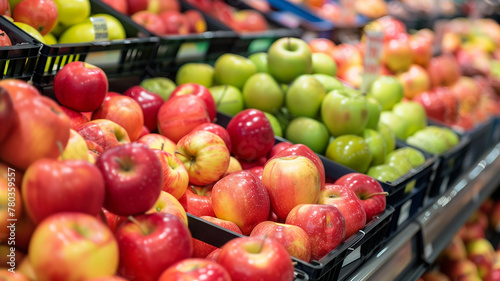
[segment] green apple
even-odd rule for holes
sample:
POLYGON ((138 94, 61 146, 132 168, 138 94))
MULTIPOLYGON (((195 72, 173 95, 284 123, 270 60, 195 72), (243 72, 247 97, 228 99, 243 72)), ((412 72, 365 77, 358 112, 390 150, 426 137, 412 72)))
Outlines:
POLYGON ((301 116, 315 118, 318 114, 322 101, 326 94, 326 92, 322 84, 311 75, 301 75, 290 85, 286 94, 285 104, 290 113, 296 117, 301 116))
POLYGON ((390 127, 383 123, 379 122, 378 127, 377 125, 377 130, 382 136, 386 145, 386 152, 387 154, 395 150, 396 144, 396 138, 394 133, 391 129, 390 127))
POLYGON ((264 113, 265 115, 269 121, 272 127, 275 136, 283 137, 282 129, 280 124, 277 118, 273 115, 269 113, 265 112, 264 113))
POLYGON ((253 54, 248 57, 255 65, 257 69, 257 72, 266 73, 268 73, 268 56, 266 52, 259 52, 253 54))
POLYGON ((53 29, 52 29, 50 33, 51 33, 57 38, 59 38, 64 31, 68 28, 67 26, 60 24, 62 23, 57 22, 53 29))
POLYGON ((383 137, 380 133, 375 130, 366 128, 363 132, 363 137, 368 145, 370 149, 372 156, 372 160, 369 166, 379 165, 384 163, 386 158, 386 145, 383 137))
POLYGON ((373 166, 368 170, 367 175, 382 182, 393 182, 399 178, 401 176, 396 168, 392 166, 386 164, 382 164, 382 165, 373 166))
POLYGON ((339 89, 343 89, 345 87, 344 86, 341 81, 334 77, 324 74, 312 74, 312 76, 318 80, 323 86, 325 90, 327 93, 333 90, 339 89))
POLYGON ((337 65, 335 61, 334 61, 332 57, 324 53, 313 53, 312 56, 312 73, 317 74, 323 74, 328 75, 333 77, 336 76, 337 72, 337 65))
POLYGON ((243 97, 241 91, 237 88, 233 86, 229 85, 221 85, 217 86, 214 86, 209 89, 213 97, 216 104, 217 111, 228 114, 233 116, 235 115, 244 109, 244 104, 243 97))
POLYGON ((91 23, 91 18, 103 18, 106 20, 106 24, 108 31, 108 37, 110 41, 113 40, 122 40, 126 38, 127 37, 126 32, 123 26, 119 20, 112 16, 108 14, 100 13, 102 14, 95 14, 85 21, 91 23))
POLYGON ((391 111, 383 111, 380 115, 380 122, 385 124, 390 127, 390 128, 394 133, 397 138, 404 140, 406 140, 409 135, 408 136, 409 125, 407 121, 399 116, 395 114, 391 111))
POLYGON ((393 157, 397 155, 402 155, 407 157, 413 168, 419 167, 420 165, 424 164, 426 160, 424 154, 418 150, 412 147, 403 147, 398 149, 397 149, 387 155, 387 159, 391 159, 393 157))
POLYGON ((265 112, 274 113, 280 110, 284 103, 285 96, 280 86, 269 73, 256 73, 247 80, 242 90, 245 106, 248 108, 254 108, 265 112))
POLYGON ((343 135, 334 139, 328 146, 326 152, 326 157, 334 161, 350 168, 358 172, 363 173, 367 171, 372 160, 372 155, 369 147, 364 138, 356 135, 343 135))
POLYGON ((419 130, 424 129, 427 125, 427 120, 426 113, 424 107, 420 103, 412 101, 406 101, 404 102, 400 102, 394 105, 392 112, 400 118, 405 119, 408 125, 408 130, 407 134, 408 136, 412 135, 419 130))
POLYGON ((40 42, 42 43, 46 43, 46 42, 43 36, 34 28, 27 24, 19 22, 14 22, 15 26, 16 25, 24 31, 40 42))
POLYGON ((408 158, 408 157, 404 155, 397 154, 391 156, 386 159, 385 164, 395 167, 398 171, 400 175, 403 175, 409 172, 413 167, 408 158))
POLYGON ((368 109, 368 120, 366 126, 366 128, 372 129, 376 130, 379 122, 381 111, 382 113, 382 108, 379 102, 375 99, 371 97, 367 97, 368 109))
POLYGON ((372 83, 368 91, 367 96, 372 97, 378 101, 381 105, 383 111, 391 110, 394 105, 402 100, 403 96, 403 87, 400 81, 396 77, 390 76, 380 76, 372 83))
POLYGON ((43 37, 46 43, 46 44, 50 45, 57 44, 57 40, 55 36, 51 33, 49 33, 44 36, 43 37))
POLYGON ((268 51, 268 71, 278 82, 285 83, 289 83, 301 75, 312 73, 312 56, 311 51, 307 43, 302 39, 286 37, 279 39, 272 44, 268 51))
POLYGON ((334 90, 328 93, 323 100, 321 107, 321 117, 328 129, 331 135, 335 137, 347 134, 361 135, 366 126, 368 119, 368 103, 365 96, 358 91, 352 90, 345 89, 334 90))
POLYGON ((57 6, 58 14, 58 22, 64 25, 68 26, 77 24, 82 22, 90 16, 91 10, 91 6, 90 1, 86 0, 53 0, 57 6))
POLYGON ((214 69, 214 82, 218 85, 230 85, 235 87, 241 90, 248 79, 250 77, 258 71, 254 63, 247 58, 236 54, 228 54, 230 53, 221 55, 215 62, 214 69))
POLYGON ((292 120, 287 127, 285 133, 285 138, 294 143, 298 143, 303 144, 309 147, 310 149, 319 154, 324 154, 329 142, 330 136, 328 130, 324 124, 314 119, 307 117, 297 117, 292 120))
POLYGON ((449 149, 447 141, 442 134, 423 129, 417 132, 406 140, 407 143, 411 145, 424 150, 430 153, 439 155, 443 153, 449 149))
POLYGON ((202 85, 208 88, 212 87, 214 74, 214 69, 211 65, 204 63, 186 63, 181 66, 178 71, 176 75, 176 81, 177 85, 180 85, 188 83, 194 83, 202 85))
POLYGON ((154 78, 148 78, 142 81, 141 80, 140 86, 149 91, 157 94, 162 97, 164 101, 168 100, 171 94, 175 89, 177 86, 171 79, 164 77, 156 77, 154 78))

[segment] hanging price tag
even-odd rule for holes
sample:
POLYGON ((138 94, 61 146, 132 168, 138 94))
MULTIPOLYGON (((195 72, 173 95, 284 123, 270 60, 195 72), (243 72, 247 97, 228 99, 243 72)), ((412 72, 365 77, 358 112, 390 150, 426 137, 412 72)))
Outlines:
POLYGON ((104 17, 90 17, 90 21, 92 22, 94 29, 94 41, 98 42, 103 41, 109 41, 109 35, 107 27, 106 20, 104 17))
POLYGON ((367 30, 365 33, 366 37, 366 46, 364 60, 363 64, 364 70, 362 79, 361 92, 366 93, 369 87, 374 80, 376 80, 380 73, 381 67, 381 61, 384 39, 384 35, 382 31, 367 30))

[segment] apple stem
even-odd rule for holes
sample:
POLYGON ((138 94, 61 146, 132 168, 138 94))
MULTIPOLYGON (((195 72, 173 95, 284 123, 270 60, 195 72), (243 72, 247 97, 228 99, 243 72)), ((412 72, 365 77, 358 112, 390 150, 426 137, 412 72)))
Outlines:
POLYGON ((128 220, 129 220, 137 226, 141 231, 143 235, 148 235, 148 233, 147 229, 144 228, 135 217, 131 216, 128 216, 128 220))
POLYGON ((187 158, 191 161, 195 160, 193 159, 195 158, 186 155, 176 150, 175 152, 174 150, 174 154, 178 154, 187 158))
POLYGON ((61 158, 64 160, 63 155, 64 149, 62 143, 59 141, 57 141, 56 144, 60 153, 61 158))
POLYGON ((161 149, 159 150, 163 150, 164 148, 164 144, 166 143, 162 142, 161 145, 161 149))
POLYGON ((131 170, 131 167, 126 163, 119 158, 115 156, 114 161, 118 163, 123 170, 128 172, 129 171, 131 170))
POLYGON ((387 192, 375 192, 377 193, 373 193, 365 197, 364 196, 364 200, 368 199, 374 196, 381 195, 387 196, 390 194, 387 192))
POLYGON ((263 238, 261 244, 259 245, 258 252, 256 253, 260 253, 261 252, 265 242, 268 237, 267 233, 263 238))

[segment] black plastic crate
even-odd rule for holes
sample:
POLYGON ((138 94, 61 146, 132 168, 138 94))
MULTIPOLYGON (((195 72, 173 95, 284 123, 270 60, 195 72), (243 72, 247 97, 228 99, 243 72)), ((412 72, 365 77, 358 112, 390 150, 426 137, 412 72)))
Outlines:
POLYGON ((465 157, 463 163, 463 169, 467 170, 475 164, 483 155, 485 153, 490 150, 494 146, 490 142, 490 136, 493 131, 494 125, 494 119, 489 119, 489 120, 479 125, 475 128, 467 132, 463 132, 457 131, 460 135, 469 137, 471 144, 468 149, 465 157))
MULTIPOLYGON (((296 277, 307 278, 297 280, 320 280, 324 281, 331 280, 338 280, 342 270, 346 276, 351 273, 383 246, 383 238, 388 230, 394 209, 390 207, 381 214, 377 216, 370 222, 366 224, 364 228, 344 241, 340 245, 318 261, 306 262, 292 257, 296 271, 296 277), (353 261, 344 266, 344 262, 350 253, 354 253, 353 261), (301 272, 306 274, 300 274, 301 272)), ((188 224, 193 237, 216 247, 221 247, 226 243, 232 239, 245 236, 231 231, 197 217, 188 213, 188 224)))
POLYGON ((500 140, 500 116, 495 116, 497 117, 493 117, 492 123, 493 121, 493 126, 490 134, 488 138, 488 146, 491 147, 495 146, 500 140))
POLYGON ((10 38, 12 46, 0 47, 0 73, 0 79, 13 78, 25 80, 25 81, 30 80, 33 74, 41 45, 38 41, 34 39, 10 21, 3 17, 0 17, 0 29, 4 31, 10 38))
POLYGON ((366 261, 383 248, 388 240, 384 239, 390 230, 391 223, 394 219, 394 207, 388 206, 385 212, 379 215, 377 219, 374 219, 365 226, 362 231, 364 235, 357 248, 352 248, 343 263, 338 280, 344 280, 364 264, 366 261))
POLYGON ((66 64, 73 61, 84 61, 95 65, 103 69, 109 78, 120 77, 140 77, 144 75, 147 67, 151 60, 159 39, 124 15, 120 13, 98 0, 90 0, 92 14, 103 13, 109 14, 119 20, 125 29, 127 38, 124 40, 119 40, 71 44, 58 44, 52 45, 42 44, 40 55, 33 77, 34 85, 43 90, 50 88, 57 72, 66 64))

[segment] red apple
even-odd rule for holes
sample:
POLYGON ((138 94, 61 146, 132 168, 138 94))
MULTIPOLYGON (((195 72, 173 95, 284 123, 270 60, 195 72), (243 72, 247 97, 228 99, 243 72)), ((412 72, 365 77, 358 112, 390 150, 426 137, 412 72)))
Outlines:
POLYGON ((185 193, 179 200, 185 211, 198 217, 207 216, 215 217, 215 214, 213 210, 211 195, 211 188, 207 187, 198 187, 191 185, 189 185, 185 193))
POLYGON ((161 191, 160 195, 152 208, 146 212, 146 214, 158 212, 168 213, 174 215, 180 219, 184 222, 187 227, 188 221, 187 215, 183 207, 179 201, 174 197, 170 194, 164 191, 161 191))
POLYGON ((86 214, 70 212, 68 213, 58 213, 46 218, 37 227, 30 242, 28 253, 29 261, 38 280, 87 280, 99 277, 110 277, 114 275, 117 269, 119 255, 117 242, 113 234, 105 224, 95 217, 86 214))
POLYGON ((387 193, 383 189, 378 181, 369 176, 359 173, 351 173, 345 175, 338 179, 335 183, 337 185, 344 185, 345 187, 354 191, 358 197, 365 210, 366 214, 366 221, 369 222, 377 215, 385 211, 386 205, 386 197, 387 193))
POLYGON ((262 166, 256 166, 258 167, 254 167, 247 170, 256 176, 261 180, 262 180, 262 178, 264 167, 262 166))
POLYGON ((266 20, 264 16, 258 12, 254 10, 246 9, 248 10, 240 10, 235 12, 233 16, 233 24, 232 26, 236 32, 262 32, 268 30, 268 25, 266 20))
POLYGON ((231 151, 231 140, 229 134, 225 128, 217 124, 213 123, 203 123, 193 129, 192 132, 200 130, 211 132, 221 137, 224 142, 225 143, 228 150, 231 151))
POLYGON ((136 141, 142 132, 142 128, 144 124, 144 119, 141 107, 135 100, 127 96, 116 96, 105 100, 102 104, 92 115, 92 120, 105 119, 115 122, 126 130, 131 141, 136 141))
POLYGON ((199 11, 195 10, 188 10, 184 12, 184 16, 185 16, 189 24, 189 30, 191 33, 195 33, 199 34, 204 32, 207 31, 207 24, 204 17, 203 16, 199 11))
POLYGON ((255 109, 247 109, 240 112, 230 120, 227 126, 227 130, 230 136, 232 143, 232 148, 231 152, 239 159, 250 161, 266 156, 272 148, 275 142, 274 135, 270 122, 262 111, 255 109))
POLYGON ((130 16, 138 11, 147 10, 156 14, 166 11, 174 10, 175 11, 180 11, 180 5, 178 0, 127 0, 128 8, 128 12, 130 16))
POLYGON ((163 179, 162 190, 169 193, 178 199, 184 194, 188 186, 189 180, 189 176, 187 171, 182 162, 178 158, 171 154, 162 150, 155 149, 154 152, 160 161, 162 167, 163 175, 163 179))
POLYGON ((335 49, 335 43, 329 39, 323 38, 314 38, 308 42, 308 44, 310 48, 312 53, 316 53, 318 52, 325 53, 331 56, 333 53, 335 49))
POLYGON ((303 156, 287 156, 281 157, 277 156, 270 160, 264 167, 262 178, 262 184, 266 187, 271 203, 272 209, 280 219, 285 219, 290 211, 296 206, 300 204, 314 204, 318 201, 321 188, 320 176, 318 170, 312 161, 303 156))
POLYGON ((168 100, 161 106, 158 112, 158 129, 160 133, 176 143, 183 137, 193 130, 197 126, 201 124, 210 122, 210 118, 205 104, 203 100, 197 96, 193 95, 183 95, 168 100))
POLYGON ((194 131, 183 137, 177 144, 177 149, 175 153, 187 169, 189 176, 189 182, 196 185, 206 185, 214 182, 221 178, 228 168, 230 155, 228 150, 223 140, 216 134, 206 131, 194 131))
MULTIPOLYGON (((218 248, 202 241, 197 239, 193 238, 193 257, 204 258, 208 256, 212 252, 218 248)), ((238 226, 234 223, 230 221, 219 219, 214 217, 206 216, 199 217, 209 222, 217 225, 239 234, 243 234, 242 233, 238 226)))
POLYGON ((112 121, 104 119, 97 119, 80 125, 75 128, 76 133, 77 132, 86 140, 90 150, 92 147, 89 143, 89 141, 94 143, 101 147, 103 151, 125 144, 130 143, 130 139, 126 130, 122 127, 116 123, 112 121))
POLYGON ((58 11, 56 3, 52 0, 24 0, 15 5, 13 13, 13 17, 14 21, 23 23, 27 24, 35 29, 40 32, 41 35, 45 35, 49 33, 55 26, 57 22, 58 16, 58 11))
POLYGON ((135 13, 131 16, 131 19, 136 23, 142 26, 152 33, 159 35, 161 35, 166 34, 167 28, 162 20, 162 18, 158 15, 152 12, 146 10, 142 10, 135 13))
POLYGON ((60 156, 61 152, 65 147, 68 141, 70 133, 70 120, 59 107, 56 102, 45 96, 38 96, 29 98, 13 99, 14 103, 13 122, 7 135, 0 146, 0 159, 9 164, 22 170, 24 170, 32 163, 41 158, 50 158, 55 159, 60 156))
POLYGON ((132 280, 156 281, 164 270, 178 261, 189 258, 192 251, 191 235, 189 229, 180 219, 173 215, 166 213, 155 212, 150 214, 137 216, 132 220, 126 222, 119 227, 115 234, 118 243, 120 255, 118 273, 127 279, 132 280))
POLYGON ((391 39, 384 44, 382 58, 385 64, 390 71, 397 73, 405 71, 409 68, 413 61, 413 53, 410 47, 410 40, 409 36, 399 36, 396 38, 391 39))
POLYGON ((495 251, 492 245, 487 239, 481 238, 468 242, 466 246, 468 254, 467 258, 474 263, 477 267, 479 276, 482 278, 486 277, 490 272, 492 268, 494 263, 495 251))
POLYGON ((440 257, 443 260, 462 260, 467 258, 467 251, 465 245, 463 241, 459 235, 455 235, 453 238, 443 251, 441 252, 440 257))
POLYGON ((143 126, 141 132, 140 136, 138 137, 140 138, 146 135, 151 133, 151 131, 145 126, 143 126))
POLYGON ((238 160, 234 157, 231 156, 230 159, 229 163, 228 168, 225 173, 224 173, 222 177, 224 177, 231 173, 239 171, 243 170, 242 169, 242 167, 238 160))
POLYGON ((123 14, 127 14, 128 12, 128 5, 127 0, 100 0, 105 3, 114 9, 123 14))
POLYGON ((159 149, 169 153, 172 154, 175 152, 176 148, 176 143, 175 143, 166 137, 162 135, 153 133, 150 133, 139 138, 136 142, 145 144, 146 145, 152 149, 159 149))
POLYGON ((446 275, 452 280, 460 280, 457 278, 461 278, 469 275, 473 275, 477 276, 478 273, 476 265, 470 260, 464 259, 465 260, 460 260, 446 261, 440 265, 440 271, 446 275))
POLYGON ((248 235, 255 225, 267 219, 270 209, 270 200, 266 189, 260 180, 254 175, 247 171, 240 171, 231 174, 219 180, 214 186, 211 194, 213 209, 217 217, 226 220, 236 223, 244 235, 248 235))
POLYGON ((380 25, 382 30, 384 34, 385 39, 388 40, 399 37, 402 34, 406 33, 406 27, 404 23, 400 20, 396 19, 395 17, 389 16, 385 16, 376 20, 376 22, 380 25))
POLYGON ((451 93, 448 87, 438 87, 430 91, 424 92, 414 97, 413 100, 423 105, 425 110, 428 117, 436 120, 448 123, 452 123, 456 121, 459 115, 459 102, 457 98, 451 93))
POLYGON ((451 55, 446 54, 437 57, 433 57, 430 61, 427 67, 428 74, 431 79, 431 83, 432 87, 446 86, 450 86, 458 80, 461 75, 460 67, 456 59, 451 55))
POLYGON ((218 259, 218 263, 222 265, 229 273, 232 280, 251 280, 274 281, 289 281, 294 279, 294 271, 292 261, 290 256, 284 247, 278 242, 272 238, 254 237, 244 237, 231 240, 222 247, 218 259))
POLYGON ((320 176, 321 188, 325 187, 325 169, 323 163, 319 157, 307 146, 302 144, 294 144, 284 149, 277 153, 274 157, 297 156, 303 156, 307 158, 312 161, 315 165, 318 171, 320 176))
POLYGON ((208 255, 207 256, 205 259, 211 261, 218 262, 218 258, 220 254, 221 250, 220 248, 219 248, 215 250, 208 255))
POLYGON ((363 206, 354 191, 342 185, 326 184, 324 189, 321 190, 319 204, 326 204, 334 206, 342 213, 346 224, 346 238, 356 233, 366 225, 366 213, 363 206))
POLYGON ((5 88, 0 88, 0 122, 2 125, 0 129, 0 144, 5 137, 6 137, 14 122, 14 108, 13 101, 11 97, 5 88))
POLYGON ((73 110, 64 106, 60 106, 61 110, 69 117, 71 123, 71 129, 75 129, 78 125, 88 122, 89 122, 89 119, 81 113, 73 110))
POLYGON ((339 44, 335 49, 333 53, 333 57, 338 67, 338 72, 343 72, 348 66, 355 65, 362 65, 363 60, 362 55, 360 50, 354 46, 349 44, 339 44))
POLYGON ((100 171, 92 164, 87 161, 73 160, 61 161, 50 159, 40 159, 29 166, 25 173, 23 178, 22 191, 24 203, 29 214, 32 220, 37 224, 47 217, 55 213, 66 212, 77 212, 86 213, 94 216, 100 213, 104 200, 105 191, 103 178, 100 171))
POLYGON ((159 15, 166 27, 166 31, 165 34, 176 35, 184 35, 189 34, 189 23, 186 17, 178 11, 166 11, 159 14, 159 15))
POLYGON ((30 84, 25 81, 18 79, 2 79, 0 82, 0 87, 5 88, 15 104, 19 100, 23 100, 27 98, 33 98, 41 96, 41 95, 37 88, 30 84))
POLYGON ((18 269, 15 273, 8 270, 8 268, 0 268, 0 280, 19 281, 30 281, 31 279, 19 272, 19 270, 18 269))
POLYGON ((456 82, 449 87, 451 93, 459 100, 460 107, 459 112, 469 113, 475 110, 479 104, 482 94, 481 90, 479 86, 473 78, 469 77, 461 76, 456 82))
POLYGON ((135 143, 132 143, 112 148, 105 151, 97 160, 96 165, 103 175, 106 189, 104 207, 111 212, 123 216, 140 214, 146 212, 154 205, 160 194, 163 182, 162 175, 162 167, 160 161, 153 151, 144 144, 135 143))
POLYGON ((106 75, 102 69, 91 64, 79 61, 75 61, 67 64, 57 73, 54 79, 54 91, 58 102, 71 109, 82 112, 94 111, 100 107, 103 102, 108 90, 108 80, 106 75))
POLYGON ((254 168, 263 167, 268 160, 267 157, 262 157, 253 161, 248 161, 241 159, 238 158, 238 157, 234 157, 239 161, 241 165, 243 170, 249 170, 254 168))
POLYGON ((275 144, 269 153, 267 157, 269 159, 270 159, 281 151, 288 148, 292 146, 293 144, 289 142, 281 142, 276 144, 275 144))
POLYGON ((190 258, 178 262, 174 264, 165 270, 161 275, 158 281, 168 281, 191 280, 221 281, 231 281, 231 278, 227 270, 216 262, 210 261, 203 259, 190 258))
POLYGON ((332 205, 312 204, 301 204, 292 209, 288 215, 285 223, 301 227, 309 236, 311 245, 311 259, 319 261, 323 257, 337 247, 340 243, 344 241, 346 232, 346 227, 344 219, 340 211, 332 205))
POLYGON ((193 83, 187 83, 178 86, 170 95, 169 100, 177 96, 188 95, 193 95, 198 97, 202 99, 206 106, 209 117, 212 122, 215 118, 216 114, 216 105, 213 97, 209 90, 204 86, 199 84, 193 83))
POLYGON ((144 121, 144 125, 151 131, 156 130, 157 126, 157 118, 159 109, 164 102, 162 98, 158 95, 152 92, 148 91, 140 86, 133 86, 125 91, 124 95, 129 97, 133 99, 138 103, 142 110, 144 121))
POLYGON ((403 86, 404 92, 404 97, 411 99, 417 95, 424 92, 429 90, 431 85, 430 78, 425 69, 419 65, 413 63, 408 70, 399 74, 398 78, 403 86))
POLYGON ((265 236, 276 240, 285 247, 285 248, 291 256, 302 260, 306 262, 310 262, 311 252, 311 246, 308 234, 301 228, 295 225, 283 224, 270 221, 264 221, 255 226, 250 235, 251 236, 265 236))
POLYGON ((414 63, 423 67, 427 66, 431 59, 433 54, 432 43, 433 45, 433 39, 426 38, 421 35, 418 35, 418 31, 417 34, 413 36, 410 40, 410 46, 412 53, 413 63, 414 63))

